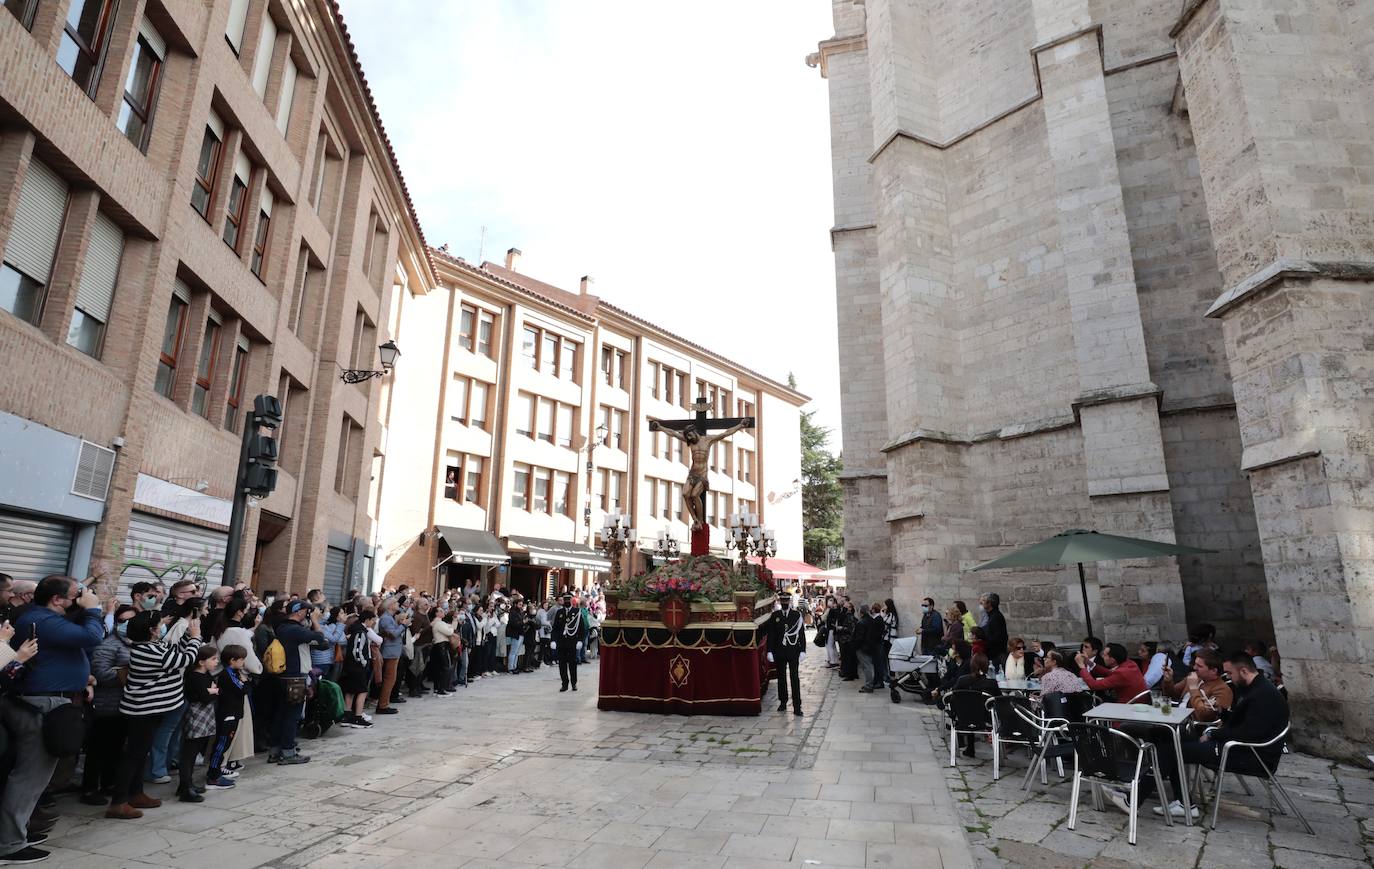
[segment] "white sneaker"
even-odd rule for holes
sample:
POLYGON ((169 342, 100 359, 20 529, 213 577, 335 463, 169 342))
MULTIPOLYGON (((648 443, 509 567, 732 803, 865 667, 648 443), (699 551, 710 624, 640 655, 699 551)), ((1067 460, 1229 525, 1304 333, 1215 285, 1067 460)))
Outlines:
MULTIPOLYGON (((1169 811, 1172 817, 1179 819, 1183 819, 1185 815, 1183 807, 1180 801, 1176 800, 1169 803, 1169 811)), ((1193 819, 1196 820, 1200 817, 1200 809, 1196 806, 1191 806, 1191 814, 1193 819)), ((1162 809, 1158 806, 1154 806, 1153 811, 1155 814, 1162 817, 1164 813, 1162 809)))
POLYGON ((1105 795, 1112 805, 1124 814, 1129 816, 1130 812, 1130 808, 1127 795, 1119 791, 1109 788, 1102 788, 1105 795))

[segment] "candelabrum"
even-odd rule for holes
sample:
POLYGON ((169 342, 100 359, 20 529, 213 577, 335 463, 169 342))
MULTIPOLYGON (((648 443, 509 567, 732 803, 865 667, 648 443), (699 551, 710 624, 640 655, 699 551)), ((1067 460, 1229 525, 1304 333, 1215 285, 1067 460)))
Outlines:
POLYGON ((612 562, 612 582, 618 582, 620 578, 620 560, 626 549, 636 541, 637 537, 635 530, 630 526, 630 518, 627 514, 615 513, 608 513, 605 517, 601 531, 603 551, 612 562))
POLYGON ((666 560, 674 560, 680 558, 680 550, 679 543, 666 529, 660 530, 656 540, 654 552, 657 556, 666 560))
POLYGON ((739 556, 741 569, 746 565, 749 554, 758 555, 766 568, 766 558, 776 554, 776 545, 773 531, 762 526, 756 513, 743 512, 730 515, 728 521, 726 547, 735 549, 739 556))

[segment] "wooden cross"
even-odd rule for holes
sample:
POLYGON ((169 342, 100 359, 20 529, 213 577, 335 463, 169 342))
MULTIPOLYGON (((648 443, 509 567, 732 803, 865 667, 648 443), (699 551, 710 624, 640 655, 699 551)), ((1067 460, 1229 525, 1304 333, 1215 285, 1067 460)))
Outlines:
POLYGON ((749 430, 755 427, 754 417, 742 418, 708 418, 707 414, 714 406, 701 396, 691 407, 695 414, 692 419, 674 420, 650 421, 650 432, 662 429, 671 429, 683 433, 690 428, 700 436, 705 437, 713 430, 722 430, 741 425, 749 430))

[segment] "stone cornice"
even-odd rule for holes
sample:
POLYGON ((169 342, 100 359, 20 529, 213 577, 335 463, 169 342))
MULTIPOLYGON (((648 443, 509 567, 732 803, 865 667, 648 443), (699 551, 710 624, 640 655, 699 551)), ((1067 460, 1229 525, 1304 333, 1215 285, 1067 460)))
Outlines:
POLYGON ((819 67, 822 78, 828 78, 828 60, 833 55, 863 50, 867 48, 866 33, 846 36, 836 36, 818 43, 818 51, 810 55, 806 58, 807 65, 813 68, 819 67))
POLYGON ((1031 48, 1029 52, 1035 86, 1035 94, 1021 101, 943 142, 939 142, 906 129, 897 128, 866 160, 872 164, 890 146, 897 140, 904 139, 944 151, 1043 99, 1043 89, 1038 54, 1088 35, 1096 36, 1104 75, 1112 75, 1156 63, 1176 58, 1178 52, 1170 51, 1133 61, 1114 67, 1107 67, 1103 39, 1103 28, 1101 24, 1095 24, 1086 28, 1066 34, 1031 48))
POLYGON ((1314 261, 1297 258, 1280 257, 1245 278, 1221 294, 1206 312, 1206 317, 1221 318, 1239 304, 1254 297, 1283 280, 1325 278, 1336 280, 1374 280, 1374 262, 1356 261, 1314 261))
POLYGON ((830 229, 831 244, 833 251, 838 235, 848 233, 876 230, 876 223, 863 224, 843 226, 835 226, 830 229))
POLYGON ((1155 398, 1158 403, 1162 398, 1162 390, 1152 382, 1133 384, 1106 388, 1082 393, 1072 401, 1072 406, 1075 417, 1079 417, 1082 408, 1114 403, 1133 401, 1145 398, 1155 398))

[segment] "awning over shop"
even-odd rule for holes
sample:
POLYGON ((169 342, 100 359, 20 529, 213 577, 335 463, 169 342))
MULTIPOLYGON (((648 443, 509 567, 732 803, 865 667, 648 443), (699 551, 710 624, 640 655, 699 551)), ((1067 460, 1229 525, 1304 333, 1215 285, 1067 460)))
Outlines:
POLYGON ((442 541, 451 553, 447 561, 464 564, 489 565, 498 565, 507 563, 510 559, 506 550, 495 536, 483 530, 459 528, 440 525, 436 527, 440 533, 442 541))
MULTIPOLYGON (((783 559, 769 558, 767 564, 768 569, 774 574, 775 578, 782 579, 802 580, 822 572, 821 568, 802 561, 795 561, 783 559)), ((759 557, 752 556, 748 558, 751 563, 759 564, 759 557)))
POLYGON ((508 540, 510 551, 527 555, 531 565, 553 568, 605 572, 611 569, 611 563, 595 550, 588 546, 572 542, 529 537, 510 536, 508 540))

